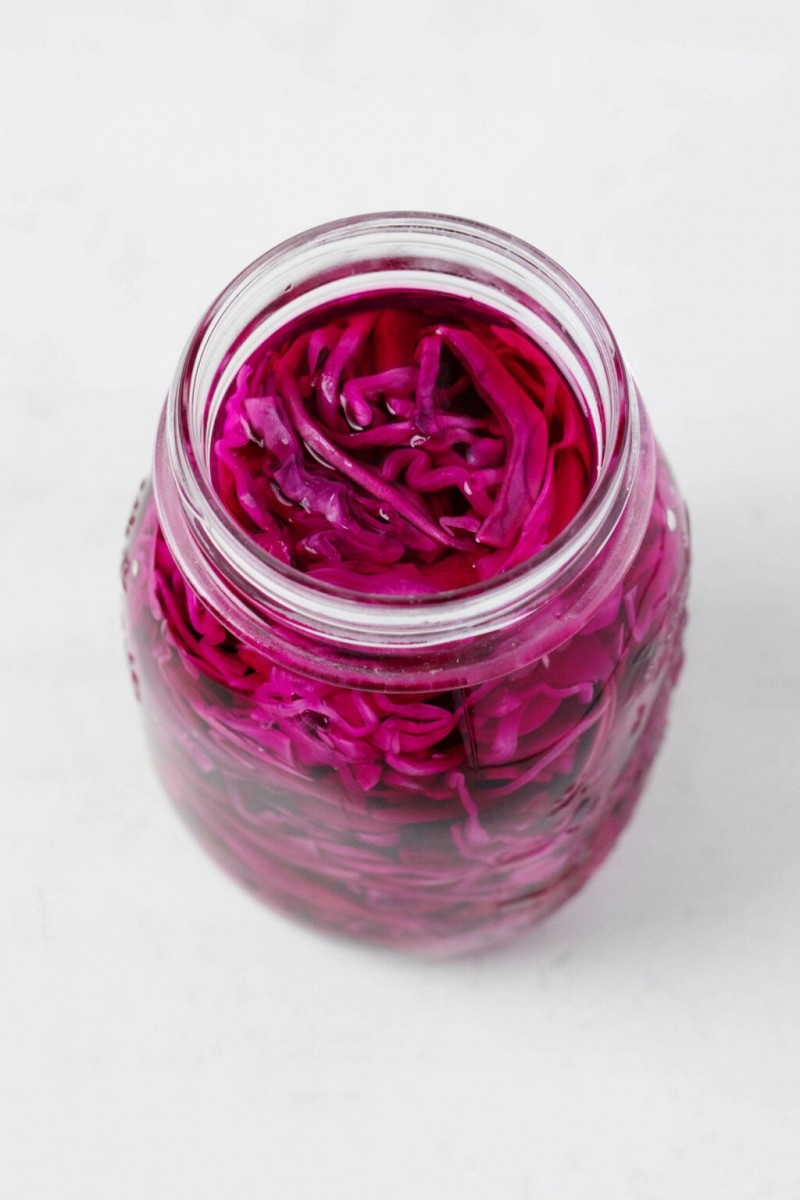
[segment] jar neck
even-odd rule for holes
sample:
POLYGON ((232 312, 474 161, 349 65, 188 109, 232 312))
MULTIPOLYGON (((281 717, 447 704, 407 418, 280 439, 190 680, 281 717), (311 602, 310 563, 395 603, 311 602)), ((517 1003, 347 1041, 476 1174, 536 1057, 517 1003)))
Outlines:
POLYGON ((316 645, 336 648, 327 658, 352 665, 353 659, 396 658, 399 672, 407 674, 410 661, 452 663, 454 646, 474 648, 467 658, 478 657, 536 615, 541 653, 586 617, 636 551, 650 508, 635 498, 652 497, 654 473, 648 429, 634 385, 608 325, 590 298, 566 272, 537 250, 497 230, 452 217, 412 213, 390 213, 355 218, 319 227, 282 244, 252 264, 226 288, 199 322, 179 362, 159 430, 154 477, 159 516, 170 547, 191 585, 240 635, 257 644, 274 641, 277 629, 290 634, 293 664, 302 644, 314 661, 316 645), (276 561, 247 537, 221 503, 211 480, 211 440, 220 406, 239 369, 258 346, 280 328, 332 300, 385 291, 412 290, 480 302, 514 322, 548 353, 583 406, 595 443, 598 470, 589 496, 574 520, 536 556, 505 574, 470 588, 413 598, 368 597, 326 585, 276 561), (608 565, 597 579, 601 557, 608 565))

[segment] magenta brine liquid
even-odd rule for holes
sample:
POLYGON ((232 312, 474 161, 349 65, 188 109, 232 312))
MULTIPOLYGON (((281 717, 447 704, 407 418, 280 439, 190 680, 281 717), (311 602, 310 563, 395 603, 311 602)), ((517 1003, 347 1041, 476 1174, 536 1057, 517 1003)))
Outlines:
MULTIPOLYGON (((206 848, 247 887, 281 909, 337 931, 388 944, 447 953, 503 939, 559 905, 588 879, 628 819, 663 733, 667 701, 679 669, 688 555, 686 515, 669 470, 659 457, 655 490, 640 546, 577 632, 533 660, 521 649, 514 670, 441 688, 434 671, 402 689, 333 678, 238 636, 184 577, 162 531, 151 490, 147 487, 133 519, 125 561, 128 643, 155 759, 167 791, 206 848)), ((497 581, 543 552, 578 515, 596 481, 597 455, 590 422, 566 377, 527 333, 482 305, 446 297, 397 293, 337 302, 282 330, 252 352, 223 397, 210 440, 213 486, 243 535, 282 566, 348 593, 408 601, 497 581)))

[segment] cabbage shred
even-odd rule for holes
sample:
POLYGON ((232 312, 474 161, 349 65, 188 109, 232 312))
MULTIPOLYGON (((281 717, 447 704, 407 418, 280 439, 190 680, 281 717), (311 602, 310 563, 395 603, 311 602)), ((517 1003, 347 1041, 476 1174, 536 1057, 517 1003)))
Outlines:
POLYGON ((213 445, 216 490, 248 535, 272 556, 308 575, 348 590, 381 594, 432 594, 481 582, 533 557, 570 522, 587 496, 594 470, 593 445, 580 405, 562 374, 532 340, 481 307, 417 296, 319 310, 312 320, 260 346, 243 366, 223 404, 213 445))

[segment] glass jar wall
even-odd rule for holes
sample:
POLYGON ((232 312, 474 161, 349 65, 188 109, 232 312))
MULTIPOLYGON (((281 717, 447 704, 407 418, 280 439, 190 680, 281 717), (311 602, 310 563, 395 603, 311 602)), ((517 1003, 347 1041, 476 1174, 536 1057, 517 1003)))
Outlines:
MULTIPOLYGON (((286 912, 362 939, 440 953, 474 948, 502 939, 545 915, 575 892, 604 858, 631 814, 664 731, 668 701, 680 667, 688 565, 688 531, 684 505, 653 436, 636 387, 601 314, 576 283, 545 256, 503 233, 452 218, 400 213, 344 221, 306 233, 262 257, 228 287, 203 317, 180 360, 159 429, 152 482, 145 483, 131 518, 123 566, 129 658, 156 767, 174 804, 211 855, 252 891, 286 912), (259 347, 326 306, 388 294, 492 312, 545 354, 580 405, 593 446, 592 475, 579 511, 531 556, 458 588, 397 594, 341 587, 269 552, 224 504, 214 472, 215 437, 236 381, 259 347)), ((492 391, 482 359, 475 387, 492 391)))

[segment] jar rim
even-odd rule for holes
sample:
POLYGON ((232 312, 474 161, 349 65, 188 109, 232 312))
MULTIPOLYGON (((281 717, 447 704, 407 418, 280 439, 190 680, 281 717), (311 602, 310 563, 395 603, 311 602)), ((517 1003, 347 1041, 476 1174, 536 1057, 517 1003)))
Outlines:
POLYGON ((303 631, 355 645, 416 647, 442 644, 503 627, 536 608, 577 575, 605 543, 619 521, 631 493, 641 434, 637 393, 614 336, 599 308, 572 276, 541 251, 513 235, 473 220, 428 212, 391 211, 344 218, 309 229, 275 246, 246 267, 214 300, 196 326, 180 358, 167 398, 154 471, 156 499, 167 536, 176 523, 175 498, 193 538, 193 554, 177 552, 184 568, 202 559, 231 603, 238 601, 262 617, 272 615, 303 631), (209 393, 232 368, 234 341, 241 351, 261 331, 266 314, 278 328, 299 312, 312 310, 331 286, 343 297, 389 276, 402 288, 415 270, 431 291, 492 296, 488 302, 534 313, 582 361, 599 401, 597 436, 603 440, 594 484, 581 507, 565 529, 535 555, 504 573, 466 587, 432 594, 389 597, 346 590, 279 562, 255 543, 228 512, 214 488, 208 467, 209 393))

